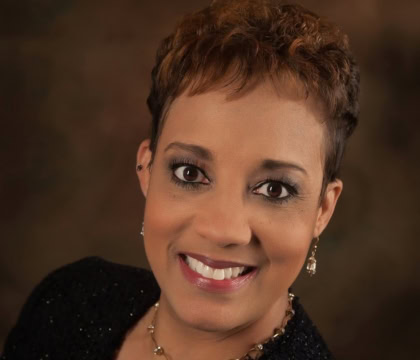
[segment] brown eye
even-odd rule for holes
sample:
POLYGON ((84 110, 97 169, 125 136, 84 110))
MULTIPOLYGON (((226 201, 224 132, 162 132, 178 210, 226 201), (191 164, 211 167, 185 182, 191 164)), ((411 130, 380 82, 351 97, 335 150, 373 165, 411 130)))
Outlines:
POLYGON ((277 183, 269 183, 267 187, 267 194, 271 197, 278 197, 282 194, 283 188, 283 187, 281 184, 277 183))
POLYGON ((271 181, 263 184, 257 188, 253 191, 254 193, 263 195, 270 198, 275 198, 279 199, 284 198, 290 195, 289 191, 288 191, 284 185, 280 182, 271 181))
POLYGON ((208 180, 201 171, 197 167, 189 165, 183 165, 175 169, 174 174, 178 179, 185 182, 198 183, 208 183, 208 180))
POLYGON ((196 168, 190 167, 185 167, 183 171, 183 176, 186 181, 188 181, 192 182, 196 180, 199 174, 198 170, 196 168))

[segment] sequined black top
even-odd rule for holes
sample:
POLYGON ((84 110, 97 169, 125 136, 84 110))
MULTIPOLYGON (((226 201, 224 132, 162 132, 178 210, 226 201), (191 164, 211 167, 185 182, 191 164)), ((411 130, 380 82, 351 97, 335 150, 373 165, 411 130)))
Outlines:
MULTIPOLYGON (((23 308, 17 323, 8 336, 1 360, 65 360, 69 359, 80 360, 114 360, 126 334, 158 299, 160 290, 151 272, 143 269, 112 263, 96 257, 91 257, 63 267, 50 274, 36 287, 23 308)), ((321 337, 295 297, 293 304, 295 315, 288 323, 285 335, 267 344, 261 360, 300 360, 333 359, 321 337)), ((138 359, 142 358, 140 353, 138 359)))

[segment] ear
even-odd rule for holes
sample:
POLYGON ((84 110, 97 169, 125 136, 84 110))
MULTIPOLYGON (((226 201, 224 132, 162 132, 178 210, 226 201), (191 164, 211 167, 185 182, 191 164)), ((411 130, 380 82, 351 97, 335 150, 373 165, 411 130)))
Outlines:
POLYGON ((148 188, 151 175, 149 165, 151 161, 152 157, 152 153, 150 149, 150 139, 146 139, 141 143, 137 152, 137 175, 139 180, 140 186, 144 196, 147 197, 148 188), (138 165, 141 165, 142 169, 138 169, 138 165))
POLYGON ((313 238, 317 238, 322 233, 328 224, 332 216, 338 199, 341 193, 343 188, 343 184, 341 180, 337 179, 328 184, 325 191, 323 198, 321 202, 314 230, 313 238))

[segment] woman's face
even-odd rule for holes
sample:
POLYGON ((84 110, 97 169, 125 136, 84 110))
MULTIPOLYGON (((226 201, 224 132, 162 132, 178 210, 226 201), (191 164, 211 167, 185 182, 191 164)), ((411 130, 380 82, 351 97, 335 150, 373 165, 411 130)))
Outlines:
MULTIPOLYGON (((320 196, 323 173, 324 147, 324 126, 321 122, 322 114, 311 97, 304 99, 292 95, 293 91, 276 91, 269 83, 264 83, 247 94, 234 98, 227 98, 227 91, 214 91, 194 96, 181 95, 171 104, 158 144, 150 173, 146 168, 139 175, 142 190, 147 198, 144 221, 146 254, 165 299, 178 319, 196 328, 214 331, 225 331, 258 321, 282 300, 303 266, 312 239, 320 234, 329 220, 342 187, 340 180, 329 185, 320 204, 320 196)), ((140 146, 137 161, 147 167, 151 156, 147 141, 140 146)))

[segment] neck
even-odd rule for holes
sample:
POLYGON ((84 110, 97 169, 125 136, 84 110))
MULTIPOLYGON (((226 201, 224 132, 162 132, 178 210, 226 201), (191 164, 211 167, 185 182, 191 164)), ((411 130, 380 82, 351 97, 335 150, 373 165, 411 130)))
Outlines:
POLYGON ((255 344, 264 342, 272 336, 275 328, 280 328, 284 319, 288 305, 288 298, 287 293, 274 303, 262 317, 254 321, 249 322, 228 330, 218 331, 210 331, 192 326, 179 318, 163 294, 161 296, 159 309, 155 319, 155 331, 154 336, 158 345, 163 347, 165 352, 171 360, 188 359, 200 360, 215 359, 224 359, 239 358, 249 351, 255 344))

